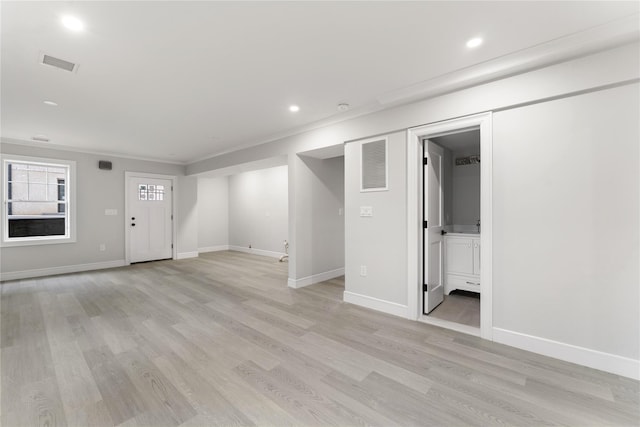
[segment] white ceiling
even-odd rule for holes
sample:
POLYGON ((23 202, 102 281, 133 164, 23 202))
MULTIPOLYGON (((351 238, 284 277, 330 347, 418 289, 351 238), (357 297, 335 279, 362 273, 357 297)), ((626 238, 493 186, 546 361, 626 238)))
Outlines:
POLYGON ((186 163, 246 146, 254 145, 321 121, 341 119, 335 105, 347 101, 355 112, 376 105, 382 95, 615 20, 638 13, 639 2, 203 2, 2 2, 1 22, 1 133, 4 138, 29 140, 36 134, 48 135, 50 143, 86 150, 186 163), (68 73, 37 63, 41 52, 80 64, 77 73, 68 73), (61 15, 71 14, 83 20, 87 28, 82 33, 72 33, 60 24, 61 15), (478 34, 486 40, 476 51, 465 48, 466 40, 478 34), (298 104, 302 110, 294 114, 288 111, 289 104, 298 104), (54 100, 59 107, 44 106, 43 100, 54 100))

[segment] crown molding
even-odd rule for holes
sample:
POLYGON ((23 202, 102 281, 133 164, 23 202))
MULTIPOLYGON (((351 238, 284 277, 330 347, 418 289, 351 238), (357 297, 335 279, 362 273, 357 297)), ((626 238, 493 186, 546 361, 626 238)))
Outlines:
POLYGON ((47 143, 39 142, 17 138, 5 137, 0 137, 0 144, 9 144, 33 147, 60 151, 64 151, 110 157, 121 158, 159 163, 180 165, 181 166, 186 166, 187 162, 174 161, 150 157, 136 156, 123 153, 94 150, 59 144, 47 143))
POLYGON ((377 97, 376 101, 340 114, 302 126, 268 136, 252 142, 241 143, 228 150, 224 150, 207 156, 201 156, 185 163, 190 166, 210 159, 234 152, 291 137, 401 105, 424 100, 471 87, 585 56, 640 40, 640 14, 633 14, 602 25, 568 35, 463 69, 452 72, 400 89, 384 93, 377 97))
POLYGON ((378 102, 386 108, 391 106, 425 99, 518 74, 585 56, 607 49, 638 41, 640 37, 640 14, 634 14, 605 24, 559 38, 466 68, 424 81, 411 86, 385 93, 377 98, 378 102))

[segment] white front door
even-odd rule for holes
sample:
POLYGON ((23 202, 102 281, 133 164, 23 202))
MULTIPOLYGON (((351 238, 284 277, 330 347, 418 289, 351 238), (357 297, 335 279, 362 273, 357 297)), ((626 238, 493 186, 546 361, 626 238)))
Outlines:
POLYGON ((424 154, 425 159, 424 166, 424 233, 423 240, 424 244, 423 309, 424 314, 428 314, 444 300, 443 268, 443 238, 442 234, 444 218, 443 185, 443 172, 444 150, 433 142, 426 140, 424 154))
POLYGON ((172 181, 168 179, 162 179, 140 176, 129 176, 127 180, 128 190, 128 215, 126 223, 129 235, 129 260, 131 263, 172 258, 172 181))

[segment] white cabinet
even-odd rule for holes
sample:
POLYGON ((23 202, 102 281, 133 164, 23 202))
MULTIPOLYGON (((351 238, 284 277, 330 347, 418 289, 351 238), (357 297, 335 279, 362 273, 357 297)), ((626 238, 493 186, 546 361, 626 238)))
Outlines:
POLYGON ((471 236, 460 234, 454 235, 447 235, 444 240, 445 250, 445 294, 449 294, 453 290, 458 289, 480 293, 480 239, 478 235, 471 236))

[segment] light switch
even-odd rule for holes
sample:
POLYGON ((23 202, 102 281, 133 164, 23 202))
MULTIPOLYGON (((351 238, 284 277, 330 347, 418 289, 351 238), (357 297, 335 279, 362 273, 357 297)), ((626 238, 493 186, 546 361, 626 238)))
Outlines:
POLYGON ((373 211, 371 206, 361 206, 360 209, 360 216, 363 217, 372 217, 373 215, 373 211))
POLYGON ((116 216, 117 214, 117 209, 105 209, 105 215, 108 216, 116 216))

